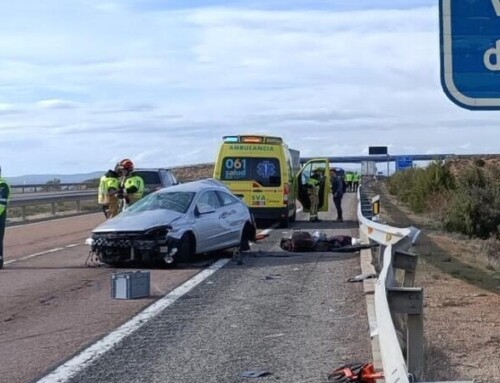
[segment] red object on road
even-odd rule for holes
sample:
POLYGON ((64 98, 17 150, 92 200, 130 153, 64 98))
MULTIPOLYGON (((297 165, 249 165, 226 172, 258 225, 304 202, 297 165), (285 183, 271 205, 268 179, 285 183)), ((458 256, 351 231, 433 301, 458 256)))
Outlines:
POLYGON ((347 383, 351 382, 358 383, 376 383, 377 379, 383 379, 383 372, 376 372, 374 366, 370 363, 366 364, 352 364, 346 365, 334 370, 328 376, 328 382, 338 382, 347 383))

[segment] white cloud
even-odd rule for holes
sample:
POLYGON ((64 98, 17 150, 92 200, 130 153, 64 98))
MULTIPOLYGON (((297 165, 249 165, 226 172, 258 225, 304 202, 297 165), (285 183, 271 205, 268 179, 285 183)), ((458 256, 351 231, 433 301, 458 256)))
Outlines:
POLYGON ((69 100, 55 99, 48 99, 44 100, 41 100, 37 102, 36 101, 36 106, 41 109, 72 109, 80 107, 81 106, 77 103, 69 100))
POLYGON ((133 2, 101 2, 94 0, 76 0, 69 5, 55 0, 47 0, 43 7, 33 0, 26 10, 16 3, 10 4, 0 17, 0 116, 0 160, 12 175, 46 172, 80 172, 107 168, 122 157, 132 157, 139 166, 170 166, 213 161, 221 137, 225 134, 259 132, 282 136, 305 156, 365 154, 369 145, 389 145, 393 154, 415 153, 500 151, 497 133, 498 112, 471 112, 460 109, 445 97, 439 82, 439 39, 437 7, 349 11, 321 10, 263 10, 236 8, 191 8, 186 4, 183 10, 143 9, 133 2), (31 25, 24 31, 18 25, 31 25), (21 151, 25 160, 17 161, 21 151))

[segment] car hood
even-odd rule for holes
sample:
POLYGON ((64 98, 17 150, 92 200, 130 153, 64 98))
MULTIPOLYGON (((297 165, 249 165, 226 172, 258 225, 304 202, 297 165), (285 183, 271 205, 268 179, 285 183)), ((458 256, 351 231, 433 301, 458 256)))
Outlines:
POLYGON ((129 232, 136 231, 144 231, 151 228, 169 225, 184 215, 184 214, 169 210, 148 210, 150 211, 132 212, 124 212, 113 218, 108 220, 95 228, 92 232, 95 233, 100 233, 120 231, 125 231, 129 232))

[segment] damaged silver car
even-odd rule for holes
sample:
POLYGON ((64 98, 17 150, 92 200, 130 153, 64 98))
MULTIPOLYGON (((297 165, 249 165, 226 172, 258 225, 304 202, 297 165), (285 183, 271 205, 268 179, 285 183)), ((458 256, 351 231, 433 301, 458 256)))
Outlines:
POLYGON ((227 189, 221 182, 213 179, 206 179, 168 187, 148 195, 117 216, 96 227, 92 232, 90 244, 91 250, 101 262, 112 265, 122 264, 130 262, 139 262, 146 265, 160 264, 173 264, 192 260, 194 255, 232 248, 239 248, 243 251, 249 249, 249 241, 254 241, 256 234, 255 222, 247 206, 227 189))

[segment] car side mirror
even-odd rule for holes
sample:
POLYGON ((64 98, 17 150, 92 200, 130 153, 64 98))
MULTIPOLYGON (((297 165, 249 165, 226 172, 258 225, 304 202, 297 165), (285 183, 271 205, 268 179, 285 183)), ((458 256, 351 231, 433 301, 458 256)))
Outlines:
POLYGON ((196 208, 196 214, 199 215, 207 214, 216 212, 215 211, 215 210, 212 206, 203 204, 204 205, 197 205, 196 208))

